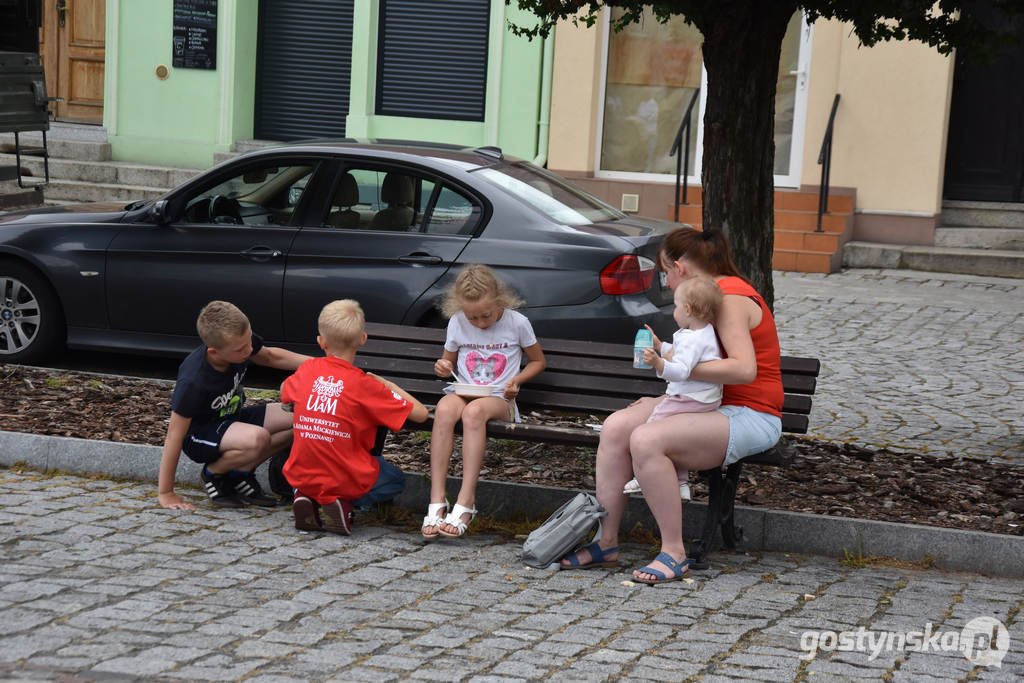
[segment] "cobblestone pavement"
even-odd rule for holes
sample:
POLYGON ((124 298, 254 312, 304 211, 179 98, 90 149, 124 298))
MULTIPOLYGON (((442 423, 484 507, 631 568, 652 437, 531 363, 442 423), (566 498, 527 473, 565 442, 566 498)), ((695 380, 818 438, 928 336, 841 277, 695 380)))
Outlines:
MULTIPOLYGON (((717 566, 688 580, 657 587, 627 585, 628 570, 544 571, 525 569, 518 561, 519 543, 477 533, 456 542, 423 543, 418 534, 360 518, 352 537, 297 533, 286 509, 212 510, 205 502, 194 514, 156 509, 153 485, 0 470, 0 534, 4 559, 0 571, 0 680, 113 680, 384 681, 401 679, 490 681, 571 680, 831 681, 856 679, 1013 681, 1024 677, 1024 621, 1021 582, 910 568, 846 566, 833 559, 780 555, 721 555, 717 566), (998 620, 996 643, 1008 644, 1001 667, 976 665, 960 652, 935 650, 955 646, 963 626, 979 616, 998 620), (896 651, 880 640, 875 652, 834 650, 837 632, 852 631, 851 646, 888 634, 928 630, 935 634, 928 651, 896 651)), ((650 547, 622 546, 627 568, 649 559, 650 547)))
POLYGON ((775 272, 776 311, 782 349, 784 354, 820 357, 822 370, 814 399, 809 436, 915 452, 990 458, 1024 465, 1024 280, 893 270, 852 269, 838 274, 824 275, 775 272))

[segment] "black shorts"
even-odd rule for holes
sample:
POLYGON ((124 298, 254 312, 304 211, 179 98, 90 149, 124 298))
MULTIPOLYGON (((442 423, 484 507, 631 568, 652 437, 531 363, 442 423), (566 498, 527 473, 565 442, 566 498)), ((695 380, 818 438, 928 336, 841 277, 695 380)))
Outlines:
POLYGON ((266 404, 244 406, 234 413, 219 420, 200 423, 193 423, 187 433, 183 445, 183 452, 193 461, 202 464, 209 464, 214 462, 222 456, 219 445, 229 426, 235 422, 242 422, 263 427, 265 418, 266 404))

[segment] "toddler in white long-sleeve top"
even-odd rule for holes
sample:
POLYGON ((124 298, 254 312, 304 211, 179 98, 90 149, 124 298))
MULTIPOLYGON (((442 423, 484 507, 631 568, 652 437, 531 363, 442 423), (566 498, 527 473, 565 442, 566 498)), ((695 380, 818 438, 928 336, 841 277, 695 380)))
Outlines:
MULTIPOLYGON (((672 342, 662 342, 654 334, 654 348, 644 350, 644 360, 656 370, 658 377, 668 381, 666 394, 650 416, 649 422, 680 413, 712 411, 720 406, 722 394, 722 385, 688 379, 691 371, 698 363, 722 358, 719 342, 711 322, 717 317, 722 301, 722 292, 711 278, 696 277, 680 283, 674 294, 674 319, 680 327, 673 335, 672 342)), ((681 499, 691 499, 688 481, 688 471, 678 471, 681 499)), ((641 493, 639 484, 635 478, 626 483, 623 493, 641 493)))

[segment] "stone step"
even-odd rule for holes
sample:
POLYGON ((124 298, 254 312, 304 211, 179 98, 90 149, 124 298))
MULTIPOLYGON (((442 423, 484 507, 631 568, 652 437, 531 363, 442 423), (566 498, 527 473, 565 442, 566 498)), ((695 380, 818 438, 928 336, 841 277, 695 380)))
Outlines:
POLYGON ((32 208, 40 206, 44 203, 44 197, 40 188, 20 188, 16 183, 2 182, 0 185, 0 212, 4 212, 32 208))
POLYGON ((213 161, 214 165, 218 165, 223 162, 237 157, 241 154, 240 152, 226 151, 220 151, 214 153, 213 161))
MULTIPOLYGON (((774 226, 776 230, 806 231, 817 232, 817 212, 792 209, 782 209, 776 206, 774 212, 774 226)), ((852 226, 852 213, 830 212, 822 216, 822 232, 833 234, 845 234, 851 232, 852 226)), ((702 220, 702 205, 696 204, 688 204, 678 206, 678 221, 692 225, 700 224, 702 220)), ((669 206, 669 220, 673 220, 675 216, 675 207, 669 206)))
POLYGON ((801 230, 787 230, 776 227, 774 233, 774 249, 779 250, 785 250, 833 253, 840 250, 849 238, 849 233, 820 232, 801 230))
POLYGON ((941 227, 980 227, 1024 229, 1024 203, 961 201, 946 200, 943 202, 940 223, 941 227))
POLYGON ((279 141, 252 139, 246 140, 237 140, 234 144, 234 151, 236 155, 247 152, 279 146, 283 144, 288 144, 279 141))
POLYGON ((842 258, 841 251, 822 251, 777 249, 773 249, 772 266, 774 270, 824 274, 836 272, 840 269, 842 258))
MULTIPOLYGON (((167 190, 174 188, 198 174, 199 170, 156 166, 126 162, 104 161, 87 161, 52 158, 49 160, 50 180, 65 180, 160 188, 167 190)), ((40 179, 45 178, 44 159, 37 157, 22 157, 21 164, 23 174, 30 174, 33 178, 40 179)), ((0 164, 15 164, 15 155, 0 154, 0 164)))
POLYGON ((137 200, 158 197, 166 193, 166 188, 139 186, 131 186, 114 184, 67 180, 51 180, 44 190, 46 201, 60 200, 64 202, 82 203, 87 202, 129 202, 137 200))
MULTIPOLYGON (((111 159, 111 148, 109 143, 104 141, 63 139, 48 136, 47 147, 51 159, 57 158, 84 161, 106 161, 111 159)), ((23 151, 28 147, 39 148, 42 144, 41 135, 25 133, 20 136, 20 143, 23 151)), ((14 134, 1 134, 0 139, 0 153, 10 153, 13 157, 15 150, 14 134)))
POLYGON ((1024 251, 1024 228, 948 227, 936 228, 934 241, 935 246, 944 247, 1005 250, 1024 251))
MULTIPOLYGON (((800 192, 795 190, 774 190, 773 207, 775 211, 809 212, 814 214, 816 219, 819 198, 817 193, 800 192)), ((834 214, 844 215, 853 213, 855 201, 855 197, 850 194, 830 194, 829 198, 827 215, 834 214)), ((698 215, 702 209, 702 188, 698 186, 688 186, 686 204, 680 204, 680 219, 682 222, 684 213, 696 211, 698 215)), ((670 218, 674 215, 674 207, 670 204, 668 209, 670 218)))
POLYGON ((251 140, 239 140, 234 143, 234 149, 231 151, 222 151, 214 153, 214 164, 216 165, 228 160, 235 158, 245 153, 282 145, 287 143, 276 141, 249 139, 251 140))
MULTIPOLYGON (((818 209, 819 195, 815 192, 801 192, 794 190, 775 190, 774 195, 774 210, 811 211, 816 213, 818 209)), ((831 193, 828 198, 828 213, 848 214, 854 211, 855 197, 851 194, 841 194, 831 193)))
POLYGON ((928 246, 910 246, 852 241, 846 244, 843 251, 843 265, 847 267, 901 269, 1015 278, 1024 278, 1024 251, 928 246))

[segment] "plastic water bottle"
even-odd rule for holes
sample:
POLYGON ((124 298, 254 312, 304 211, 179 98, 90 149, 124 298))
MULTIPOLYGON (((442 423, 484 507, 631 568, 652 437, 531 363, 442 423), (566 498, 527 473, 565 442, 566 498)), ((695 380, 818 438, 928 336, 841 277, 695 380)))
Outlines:
POLYGON ((634 352, 633 367, 641 369, 650 369, 652 366, 644 362, 644 356, 643 352, 645 348, 653 348, 653 337, 651 332, 645 328, 640 328, 636 334, 634 344, 634 352))

